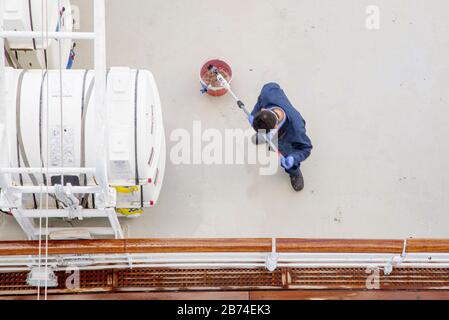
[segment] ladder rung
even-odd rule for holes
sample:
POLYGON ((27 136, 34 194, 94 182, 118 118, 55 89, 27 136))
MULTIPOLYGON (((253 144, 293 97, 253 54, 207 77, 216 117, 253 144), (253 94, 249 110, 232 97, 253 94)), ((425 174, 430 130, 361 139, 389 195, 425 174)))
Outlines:
MULTIPOLYGON (((105 236, 110 235, 115 235, 114 231, 110 228, 100 227, 94 227, 90 228, 76 228, 79 229, 87 230, 90 234, 95 235, 105 236)), ((65 231, 69 231, 74 228, 48 228, 48 234, 46 228, 42 228, 41 232, 38 230, 35 231, 35 236, 39 236, 40 233, 43 236, 49 235, 53 232, 65 231)))
MULTIPOLYGON (((30 210, 20 210, 20 215, 25 218, 39 218, 43 217, 54 218, 68 218, 69 214, 67 210, 47 209, 41 209, 43 210, 35 209, 30 210)), ((105 210, 95 209, 83 209, 78 216, 85 218, 104 218, 109 216, 105 210)))
POLYGON ((4 168, 0 169, 0 173, 3 174, 49 174, 53 175, 64 174, 95 174, 95 168, 68 168, 70 167, 64 168, 57 168, 51 167, 53 168, 44 167, 46 168, 4 168))
POLYGON ((0 34, 0 38, 27 39, 42 39, 42 38, 46 39, 47 37, 50 39, 72 39, 77 40, 81 39, 94 40, 95 38, 95 33, 91 32, 51 32, 33 31, 2 31, 0 34))
MULTIPOLYGON (((52 186, 12 186, 8 188, 8 191, 12 193, 33 194, 56 194, 56 187, 52 186)), ((74 186, 70 187, 63 187, 64 191, 66 192, 70 191, 73 194, 92 194, 100 192, 102 189, 97 186, 74 186)))

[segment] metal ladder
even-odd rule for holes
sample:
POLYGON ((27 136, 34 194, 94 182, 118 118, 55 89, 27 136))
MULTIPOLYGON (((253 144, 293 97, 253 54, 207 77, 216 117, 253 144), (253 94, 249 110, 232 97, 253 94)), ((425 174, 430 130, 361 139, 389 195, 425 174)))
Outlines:
POLYGON ((125 238, 115 210, 116 202, 116 190, 109 187, 107 172, 107 153, 106 144, 107 138, 106 71, 105 18, 105 0, 93 0, 94 16, 94 32, 53 32, 29 31, 4 31, 4 0, 0 0, 0 48, 5 47, 5 38, 20 38, 27 39, 47 37, 51 39, 81 39, 94 41, 95 87, 95 115, 98 126, 97 145, 97 158, 95 168, 10 168, 9 163, 6 114, 5 93, 5 55, 2 48, 0 56, 0 149, 3 153, 0 157, 0 208, 8 208, 18 223, 31 241, 43 236, 48 236, 54 232, 74 230, 72 228, 39 228, 33 220, 41 218, 63 218, 67 219, 104 218, 108 220, 110 226, 103 228, 78 228, 89 232, 93 236, 112 236, 116 238, 125 238), (75 205, 62 209, 28 209, 22 208, 22 198, 23 194, 58 194, 63 197, 74 199, 74 194, 95 194, 96 209, 85 209, 75 205), (45 186, 13 186, 11 174, 43 174, 41 173, 58 175, 71 174, 93 174, 98 182, 98 186, 77 186, 65 185, 45 186))

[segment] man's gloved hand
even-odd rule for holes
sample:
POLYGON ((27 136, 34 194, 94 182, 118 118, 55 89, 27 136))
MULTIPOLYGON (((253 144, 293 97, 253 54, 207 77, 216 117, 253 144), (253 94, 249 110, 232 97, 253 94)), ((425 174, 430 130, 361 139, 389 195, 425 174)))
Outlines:
POLYGON ((248 118, 248 120, 251 126, 253 125, 254 120, 254 116, 252 115, 251 114, 248 118))
POLYGON ((288 157, 283 157, 281 160, 281 165, 284 169, 288 170, 292 168, 294 165, 294 158, 291 156, 286 156, 288 157))

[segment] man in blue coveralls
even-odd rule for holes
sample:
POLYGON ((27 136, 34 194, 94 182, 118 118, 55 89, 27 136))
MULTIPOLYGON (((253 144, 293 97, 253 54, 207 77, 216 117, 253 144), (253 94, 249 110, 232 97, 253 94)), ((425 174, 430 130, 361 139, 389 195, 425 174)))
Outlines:
POLYGON ((249 118, 251 124, 258 134, 254 136, 254 142, 258 144, 265 141, 260 137, 260 133, 267 132, 269 137, 277 134, 278 138, 278 147, 280 152, 284 156, 281 161, 281 165, 290 176, 292 186, 295 191, 301 191, 304 187, 304 179, 300 167, 301 163, 309 157, 313 147, 311 141, 307 135, 305 127, 306 123, 299 112, 292 105, 279 85, 275 83, 269 83, 264 86, 256 104, 249 118))

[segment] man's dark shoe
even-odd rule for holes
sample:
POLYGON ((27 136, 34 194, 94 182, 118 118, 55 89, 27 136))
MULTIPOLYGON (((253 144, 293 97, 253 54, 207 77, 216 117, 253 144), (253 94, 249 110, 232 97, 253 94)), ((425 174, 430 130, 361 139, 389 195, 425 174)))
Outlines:
POLYGON ((304 188, 304 179, 301 171, 299 169, 299 175, 297 176, 290 176, 291 182, 291 184, 294 190, 298 192, 303 190, 304 188))

